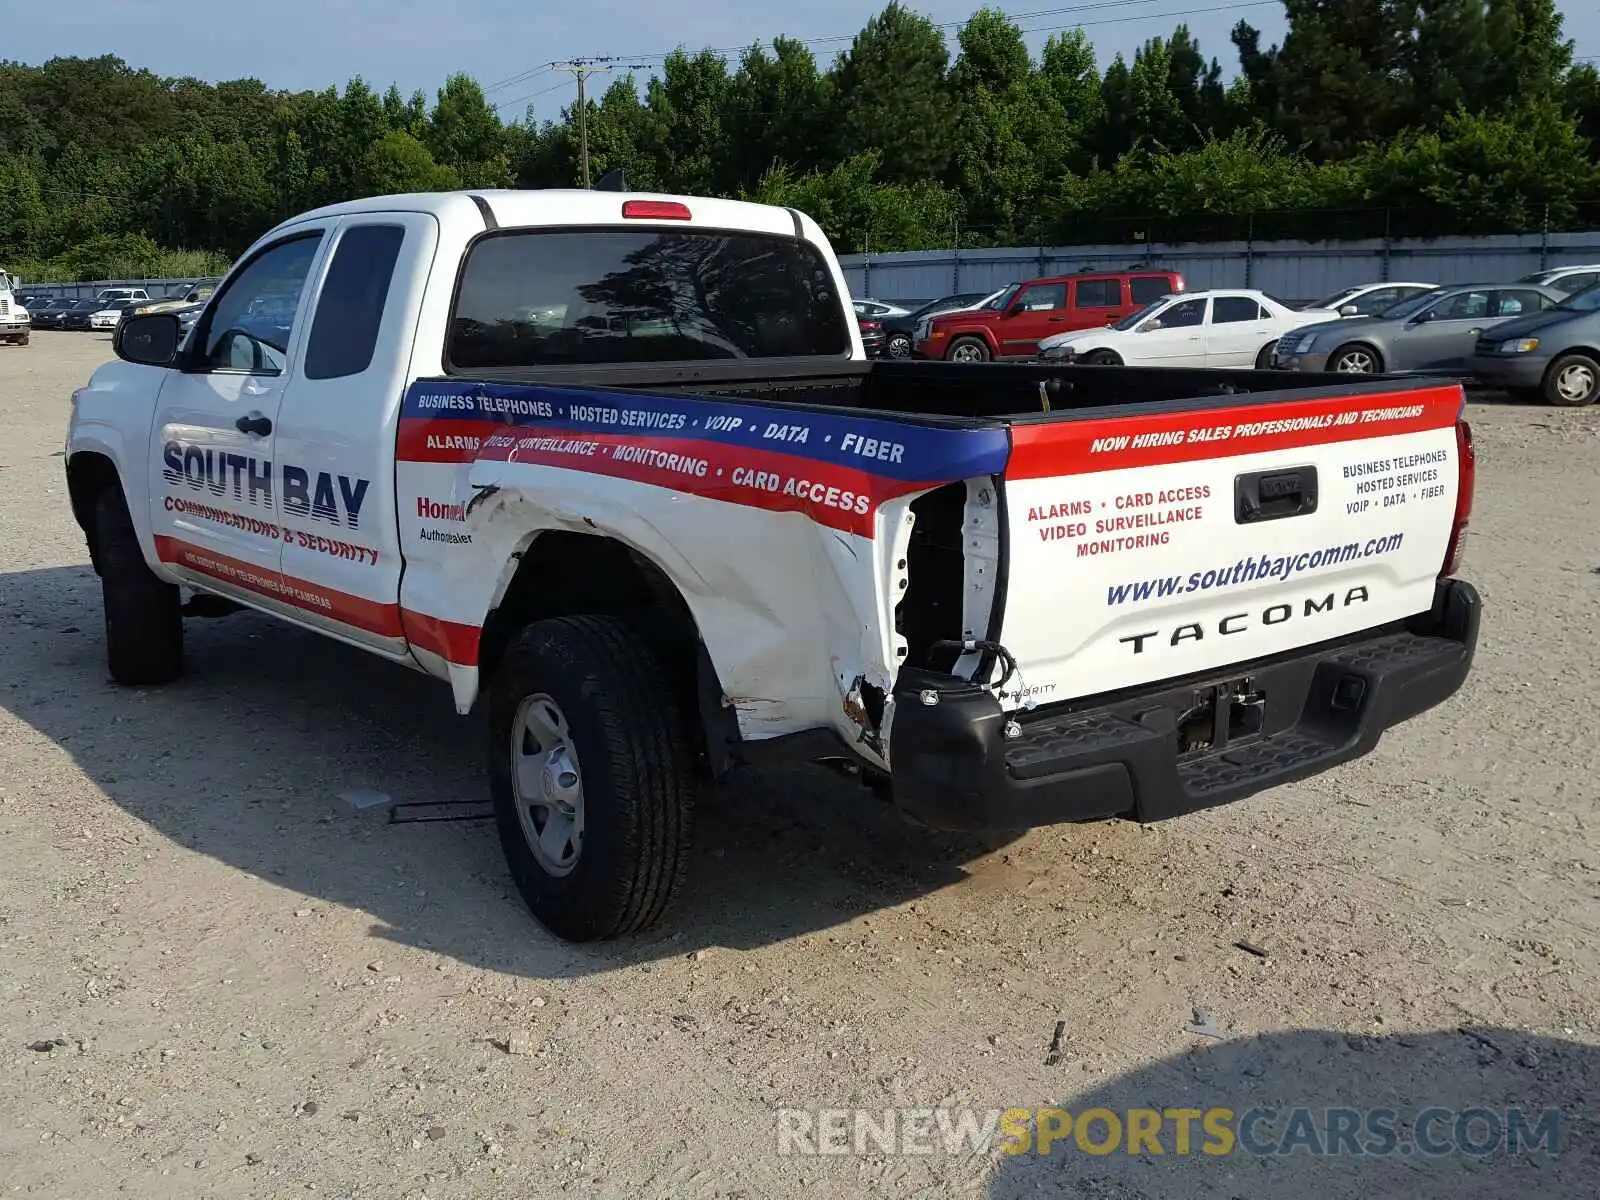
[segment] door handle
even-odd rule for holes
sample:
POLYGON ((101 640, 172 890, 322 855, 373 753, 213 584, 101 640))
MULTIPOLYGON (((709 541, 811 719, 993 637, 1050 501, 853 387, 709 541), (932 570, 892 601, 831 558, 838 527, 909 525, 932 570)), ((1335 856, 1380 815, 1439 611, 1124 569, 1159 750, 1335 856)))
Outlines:
POLYGON ((272 421, 259 412, 253 412, 236 419, 235 426, 240 432, 257 436, 268 436, 272 431, 272 421))

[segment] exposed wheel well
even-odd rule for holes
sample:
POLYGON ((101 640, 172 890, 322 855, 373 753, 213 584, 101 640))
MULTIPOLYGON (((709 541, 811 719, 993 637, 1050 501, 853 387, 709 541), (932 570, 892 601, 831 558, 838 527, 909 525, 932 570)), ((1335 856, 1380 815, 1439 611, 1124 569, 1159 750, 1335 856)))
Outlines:
POLYGON ((479 663, 481 685, 486 687, 515 634, 535 621, 549 617, 579 615, 611 615, 622 619, 652 648, 662 664, 679 704, 695 721, 697 748, 706 755, 712 772, 721 775, 731 764, 729 747, 739 739, 735 710, 722 704, 723 690, 690 610, 675 585, 658 566, 619 541, 603 536, 554 531, 540 534, 525 551, 500 603, 487 617, 480 640, 479 663))
POLYGON ((1546 369, 1546 377, 1557 361, 1570 355, 1582 355, 1600 363, 1600 348, 1583 346, 1568 347, 1552 355, 1550 363, 1546 369))
POLYGON ((86 536, 92 564, 98 574, 100 567, 95 514, 99 496, 108 489, 119 486, 120 482, 116 468, 112 460, 102 454, 91 452, 80 452, 69 458, 66 468, 70 503, 75 519, 86 536))
POLYGON ((998 352, 996 344, 991 341, 989 336, 986 332, 969 330, 952 336, 946 353, 948 357, 961 342, 976 342, 983 346, 984 350, 992 357, 996 356, 998 352))
POLYGON ((1368 353, 1373 357, 1378 371, 1381 372, 1385 369, 1386 361, 1382 352, 1377 346, 1362 340, 1357 339, 1339 344, 1329 356, 1327 360, 1330 364, 1346 351, 1355 349, 1359 349, 1368 353))

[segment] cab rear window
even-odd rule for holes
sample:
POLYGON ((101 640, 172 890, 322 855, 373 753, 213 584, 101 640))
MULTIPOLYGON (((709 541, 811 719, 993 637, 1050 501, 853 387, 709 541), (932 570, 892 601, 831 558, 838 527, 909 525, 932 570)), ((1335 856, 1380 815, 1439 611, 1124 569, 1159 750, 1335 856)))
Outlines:
POLYGON ((791 237, 721 230, 619 228, 509 231, 482 238, 472 246, 463 265, 445 355, 450 371, 470 371, 568 365, 804 356, 842 356, 850 351, 850 332, 828 263, 815 245, 791 237))

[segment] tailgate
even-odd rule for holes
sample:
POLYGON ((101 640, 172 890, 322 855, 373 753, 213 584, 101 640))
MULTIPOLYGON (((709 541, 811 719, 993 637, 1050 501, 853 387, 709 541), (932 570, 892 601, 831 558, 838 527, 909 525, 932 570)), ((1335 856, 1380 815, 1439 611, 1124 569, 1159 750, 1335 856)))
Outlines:
POLYGON ((1005 706, 1051 703, 1208 671, 1355 633, 1430 609, 1452 531, 1458 485, 1456 423, 1464 404, 1461 388, 1452 385, 1343 396, 1215 404, 1209 408, 1085 419, 1049 418, 1014 425, 1005 485, 1009 564, 1001 641, 1018 662, 1018 675, 1001 698, 1005 706))

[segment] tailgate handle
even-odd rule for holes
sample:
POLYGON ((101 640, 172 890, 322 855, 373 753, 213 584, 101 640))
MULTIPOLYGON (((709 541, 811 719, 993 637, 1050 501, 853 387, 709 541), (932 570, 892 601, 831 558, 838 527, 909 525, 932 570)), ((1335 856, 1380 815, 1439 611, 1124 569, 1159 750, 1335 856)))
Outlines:
POLYGON ((1297 467, 1238 475, 1235 484, 1235 523, 1245 524, 1294 517, 1315 512, 1317 507, 1317 469, 1314 464, 1297 467))

